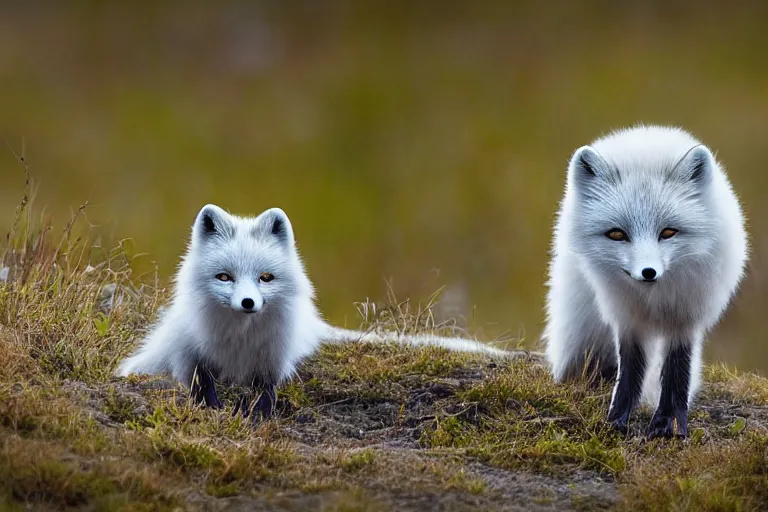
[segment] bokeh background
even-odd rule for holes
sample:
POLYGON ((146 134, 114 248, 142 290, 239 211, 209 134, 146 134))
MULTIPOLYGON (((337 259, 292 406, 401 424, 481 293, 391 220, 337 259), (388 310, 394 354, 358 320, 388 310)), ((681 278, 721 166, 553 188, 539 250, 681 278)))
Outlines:
MULTIPOLYGON (((707 357, 755 370, 768 370, 768 343, 765 339, 766 205, 768 110, 768 9, 763 2, 394 2, 78 2, 3 2, 0 6, 0 136, 18 152, 22 144, 39 188, 37 202, 63 222, 71 210, 89 199, 88 217, 104 241, 131 238, 133 251, 150 253, 133 261, 142 273, 157 264, 162 279, 170 278, 195 214, 204 203, 214 202, 238 214, 256 214, 271 206, 281 206, 291 218, 324 314, 337 324, 357 325, 356 300, 384 299, 389 278, 398 297, 418 300, 445 286, 442 315, 459 315, 468 329, 485 339, 520 335, 534 348, 543 324, 544 285, 552 221, 562 192, 566 162, 574 149, 615 128, 639 122, 683 125, 715 150, 725 164, 748 213, 754 251, 748 277, 734 307, 710 339, 707 357)), ((0 147, 0 228, 8 228, 23 188, 23 173, 9 148, 0 147)))

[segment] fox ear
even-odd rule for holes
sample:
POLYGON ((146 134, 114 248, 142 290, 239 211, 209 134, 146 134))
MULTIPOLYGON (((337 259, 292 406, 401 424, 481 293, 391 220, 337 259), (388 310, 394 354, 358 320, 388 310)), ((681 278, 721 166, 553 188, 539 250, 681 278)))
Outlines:
POLYGON ((595 179, 608 175, 610 168, 603 158, 590 146, 583 146, 575 151, 570 161, 568 173, 569 179, 577 188, 582 189, 591 185, 595 179))
POLYGON ((264 235, 275 237, 282 242, 288 245, 294 245, 294 235, 291 223, 284 211, 279 208, 271 208, 261 214, 258 218, 254 233, 259 232, 264 235))
POLYGON ((673 175, 686 181, 691 181, 700 186, 704 186, 710 183, 716 165, 714 157, 708 148, 703 145, 697 145, 690 149, 678 162, 673 169, 673 175))
POLYGON ((214 236, 229 236, 232 232, 232 225, 230 215, 220 207, 212 204, 207 204, 199 212, 196 218, 193 232, 195 236, 202 238, 208 238, 214 236))
POLYGON ((586 179, 597 177, 608 171, 608 166, 601 156, 590 146, 583 146, 574 153, 571 159, 569 167, 571 173, 578 173, 584 175, 586 179))

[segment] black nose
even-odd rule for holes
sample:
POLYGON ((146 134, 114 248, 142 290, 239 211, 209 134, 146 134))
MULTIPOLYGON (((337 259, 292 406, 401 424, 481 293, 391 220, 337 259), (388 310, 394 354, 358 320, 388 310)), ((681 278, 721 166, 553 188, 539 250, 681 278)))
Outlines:
POLYGON ((250 298, 246 298, 242 300, 241 304, 244 309, 249 310, 253 309, 254 305, 255 305, 254 301, 250 298))
POLYGON ((651 268, 644 268, 641 273, 643 277, 646 281, 650 281, 655 280, 656 276, 656 272, 655 269, 651 268))

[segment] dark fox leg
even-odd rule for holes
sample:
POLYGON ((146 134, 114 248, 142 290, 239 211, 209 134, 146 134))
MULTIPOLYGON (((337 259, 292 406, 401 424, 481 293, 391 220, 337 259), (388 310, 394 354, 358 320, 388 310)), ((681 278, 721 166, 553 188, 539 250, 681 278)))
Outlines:
POLYGON ((611 423, 613 427, 622 433, 626 434, 628 430, 629 417, 639 401, 641 393, 646 364, 645 353, 634 338, 620 340, 619 351, 619 367, 617 380, 614 389, 611 404, 607 418, 611 423))
POLYGON ((246 392, 241 395, 238 400, 233 411, 233 416, 239 412, 246 418, 250 417, 252 422, 256 423, 268 419, 273 415, 276 403, 276 386, 273 384, 255 384, 251 391, 246 392))
POLYGON ((208 407, 219 409, 224 406, 219 400, 216 393, 214 378, 211 372, 206 365, 202 363, 198 363, 193 374, 192 381, 190 388, 190 394, 196 404, 204 404, 208 407))
POLYGON ((658 407, 653 416, 647 432, 647 438, 652 439, 659 437, 670 438, 676 436, 684 439, 688 434, 687 420, 688 414, 688 397, 691 379, 691 345, 686 341, 673 340, 663 366, 661 376, 661 394, 658 407))

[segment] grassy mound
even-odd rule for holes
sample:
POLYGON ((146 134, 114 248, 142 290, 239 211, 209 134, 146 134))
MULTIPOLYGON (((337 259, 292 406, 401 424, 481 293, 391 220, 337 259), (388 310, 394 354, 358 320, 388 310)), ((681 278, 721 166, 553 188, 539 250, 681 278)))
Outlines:
MULTIPOLYGON (((276 418, 255 427, 226 410, 212 411, 193 406, 179 385, 162 378, 113 378, 114 368, 140 338, 168 293, 155 284, 137 285, 123 250, 106 252, 71 234, 71 222, 57 238, 49 222, 36 229, 24 202, 3 259, 11 272, 0 286, 0 502, 7 509, 172 510, 426 510, 590 510, 594 509, 669 510, 758 510, 768 503, 768 380, 719 366, 706 368, 706 382, 690 417, 691 438, 685 441, 645 441, 641 434, 651 415, 640 412, 627 439, 616 434, 603 422, 611 391, 607 388, 554 384, 538 356, 523 351, 504 361, 438 349, 352 343, 324 347, 301 367, 298 377, 280 389, 276 418)), ((362 307, 368 320, 410 333, 435 328, 429 308, 410 311, 405 303, 362 307)), ((225 391, 220 397, 231 406, 235 396, 225 391)))

